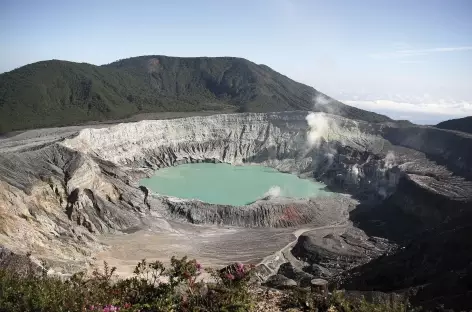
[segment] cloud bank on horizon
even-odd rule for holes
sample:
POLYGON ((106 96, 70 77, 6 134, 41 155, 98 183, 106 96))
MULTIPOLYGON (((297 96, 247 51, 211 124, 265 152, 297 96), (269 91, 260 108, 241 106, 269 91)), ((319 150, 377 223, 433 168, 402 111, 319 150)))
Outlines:
POLYGON ((436 124, 444 120, 463 117, 472 115, 472 70, 472 21, 470 17, 472 2, 465 0, 438 1, 420 0, 415 1, 401 0, 390 2, 369 1, 362 3, 349 1, 335 0, 328 3, 290 0, 276 0, 279 5, 279 14, 293 26, 304 22, 304 29, 313 24, 319 24, 311 29, 311 37, 316 38, 313 50, 309 50, 312 63, 297 69, 296 65, 286 69, 287 73, 294 72, 290 76, 312 86, 340 101, 349 105, 383 114, 396 119, 405 119, 420 124, 436 124), (316 18, 312 23, 303 19, 312 17, 311 9, 316 11, 316 18))
POLYGON ((332 95, 344 103, 352 106, 386 115, 394 119, 404 119, 420 124, 436 124, 444 120, 472 116, 472 89, 467 87, 468 73, 461 79, 460 73, 466 72, 462 69, 455 69, 452 73, 442 72, 436 75, 430 74, 430 76, 422 74, 431 72, 452 62, 457 62, 455 66, 464 64, 464 60, 472 60, 472 45, 426 48, 415 48, 406 43, 394 43, 390 52, 371 53, 367 55, 377 66, 388 66, 392 67, 397 64, 397 76, 387 77, 382 75, 377 78, 378 82, 370 81, 370 87, 357 89, 357 91, 348 92, 334 90, 332 95), (423 93, 424 90, 429 90, 435 94, 423 93), (398 93, 385 92, 386 90, 398 93), (406 94, 401 92, 407 90, 406 94))
POLYGON ((384 114, 394 119, 408 120, 420 124, 428 124, 433 125, 445 120, 464 117, 468 116, 472 116, 472 101, 448 99, 441 99, 435 100, 428 96, 418 97, 409 97, 397 95, 388 97, 356 96, 345 97, 338 98, 344 103, 351 106, 379 113, 384 114))
POLYGON ((472 51, 472 46, 457 46, 455 47, 443 47, 439 48, 417 49, 412 49, 398 50, 391 52, 373 53, 368 56, 378 59, 404 58, 418 56, 422 56, 434 53, 454 52, 465 51, 472 51))

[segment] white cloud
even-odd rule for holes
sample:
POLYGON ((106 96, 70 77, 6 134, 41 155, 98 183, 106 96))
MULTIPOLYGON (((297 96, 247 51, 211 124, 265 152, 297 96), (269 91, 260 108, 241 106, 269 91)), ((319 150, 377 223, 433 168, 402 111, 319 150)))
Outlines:
POLYGON ((472 115, 472 103, 462 101, 453 103, 442 99, 437 102, 415 104, 406 102, 400 102, 389 100, 372 100, 368 101, 356 100, 348 100, 342 101, 346 104, 367 109, 384 109, 401 112, 430 113, 455 116, 456 115, 463 115, 465 116, 472 115))
POLYGON ((380 113, 385 114, 395 119, 405 119, 422 124, 434 124, 443 120, 468 116, 472 116, 472 102, 464 101, 456 101, 452 99, 446 99, 432 100, 429 96, 413 98, 397 96, 393 97, 398 100, 383 99, 371 100, 341 100, 343 103, 363 109, 380 113), (399 100, 400 98, 413 100, 408 102, 399 100))
POLYGON ((400 60, 402 61, 398 61, 398 63, 403 64, 417 64, 426 63, 425 61, 419 60, 400 60))
POLYGON ((455 52, 466 51, 472 51, 472 46, 460 46, 456 47, 443 47, 439 48, 421 49, 412 49, 398 50, 390 52, 375 53, 368 55, 371 57, 377 59, 382 59, 403 58, 407 57, 420 56, 435 53, 455 52))

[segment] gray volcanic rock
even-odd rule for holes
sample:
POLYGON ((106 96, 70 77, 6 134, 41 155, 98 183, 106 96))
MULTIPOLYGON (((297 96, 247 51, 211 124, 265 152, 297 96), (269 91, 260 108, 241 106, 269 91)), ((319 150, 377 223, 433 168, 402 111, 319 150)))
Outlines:
POLYGON ((316 278, 328 279, 331 278, 333 274, 327 269, 317 264, 312 264, 306 268, 306 272, 311 274, 312 275, 316 278))
POLYGON ((366 291, 377 290, 385 292, 395 291, 402 292, 412 287, 413 291, 408 294, 412 302, 429 309, 441 304, 448 308, 453 308, 459 311, 466 311, 472 308, 472 298, 470 290, 472 282, 472 226, 470 222, 472 215, 469 211, 459 218, 451 219, 436 227, 422 233, 413 238, 403 247, 398 252, 383 256, 363 265, 346 272, 343 277, 343 287, 349 290, 361 290, 366 291))
POLYGON ((297 282, 284 276, 284 275, 277 274, 275 275, 270 276, 264 284, 264 286, 267 286, 273 288, 280 289, 291 288, 289 287, 297 286, 297 282))
POLYGON ((30 257, 30 255, 17 254, 10 250, 4 247, 0 247, 0 268, 4 269, 10 272, 13 272, 20 275, 35 274, 42 272, 42 266, 38 263, 39 261, 30 257))
POLYGON ((260 200, 248 205, 240 207, 225 205, 210 204, 198 201, 175 201, 168 199, 163 201, 167 204, 170 218, 182 219, 191 223, 202 224, 211 224, 256 227, 288 227, 306 224, 310 224, 314 226, 321 226, 338 222, 348 218, 348 209, 353 209, 357 202, 347 197, 333 195, 332 197, 322 197, 314 199, 304 200, 300 200, 284 198, 278 198, 270 200, 260 200))
MULTIPOLYGON (((304 271, 308 272, 313 276, 327 278, 357 266, 368 262, 393 249, 395 247, 383 239, 378 239, 370 238, 362 231, 356 228, 350 227, 342 228, 328 228, 320 230, 315 230, 306 232, 300 236, 291 251, 296 258, 310 265, 303 267, 304 271)), ((286 276, 291 277, 290 273, 286 276)))
POLYGON ((301 287, 306 287, 310 286, 311 281, 314 277, 313 275, 306 272, 296 267, 292 264, 292 263, 288 262, 281 265, 278 272, 279 275, 282 275, 293 280, 297 282, 297 284, 301 287))

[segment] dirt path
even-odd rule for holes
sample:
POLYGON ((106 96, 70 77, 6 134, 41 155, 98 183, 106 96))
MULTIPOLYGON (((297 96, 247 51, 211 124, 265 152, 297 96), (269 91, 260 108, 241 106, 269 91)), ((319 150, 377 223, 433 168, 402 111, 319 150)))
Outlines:
POLYGON ((301 262, 291 255, 290 251, 297 242, 299 237, 305 233, 311 231, 334 229, 342 229, 348 226, 347 222, 342 222, 344 223, 339 223, 325 226, 304 228, 298 229, 292 233, 296 238, 279 250, 267 256, 261 261, 257 264, 263 266, 267 269, 269 274, 275 274, 278 270, 282 264, 289 261, 296 265, 296 264, 301 262))

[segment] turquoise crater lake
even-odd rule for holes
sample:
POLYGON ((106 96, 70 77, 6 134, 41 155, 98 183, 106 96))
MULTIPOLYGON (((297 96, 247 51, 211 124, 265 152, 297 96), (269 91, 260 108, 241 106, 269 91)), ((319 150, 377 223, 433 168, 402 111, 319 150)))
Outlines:
POLYGON ((323 190, 324 184, 305 179, 301 179, 292 174, 282 173, 274 169, 257 165, 233 166, 228 164, 200 163, 194 163, 158 169, 152 177, 140 180, 141 184, 158 194, 186 199, 197 199, 209 203, 235 205, 235 206, 248 204, 271 194, 271 195, 294 198, 304 198, 329 195, 331 193, 323 190))

